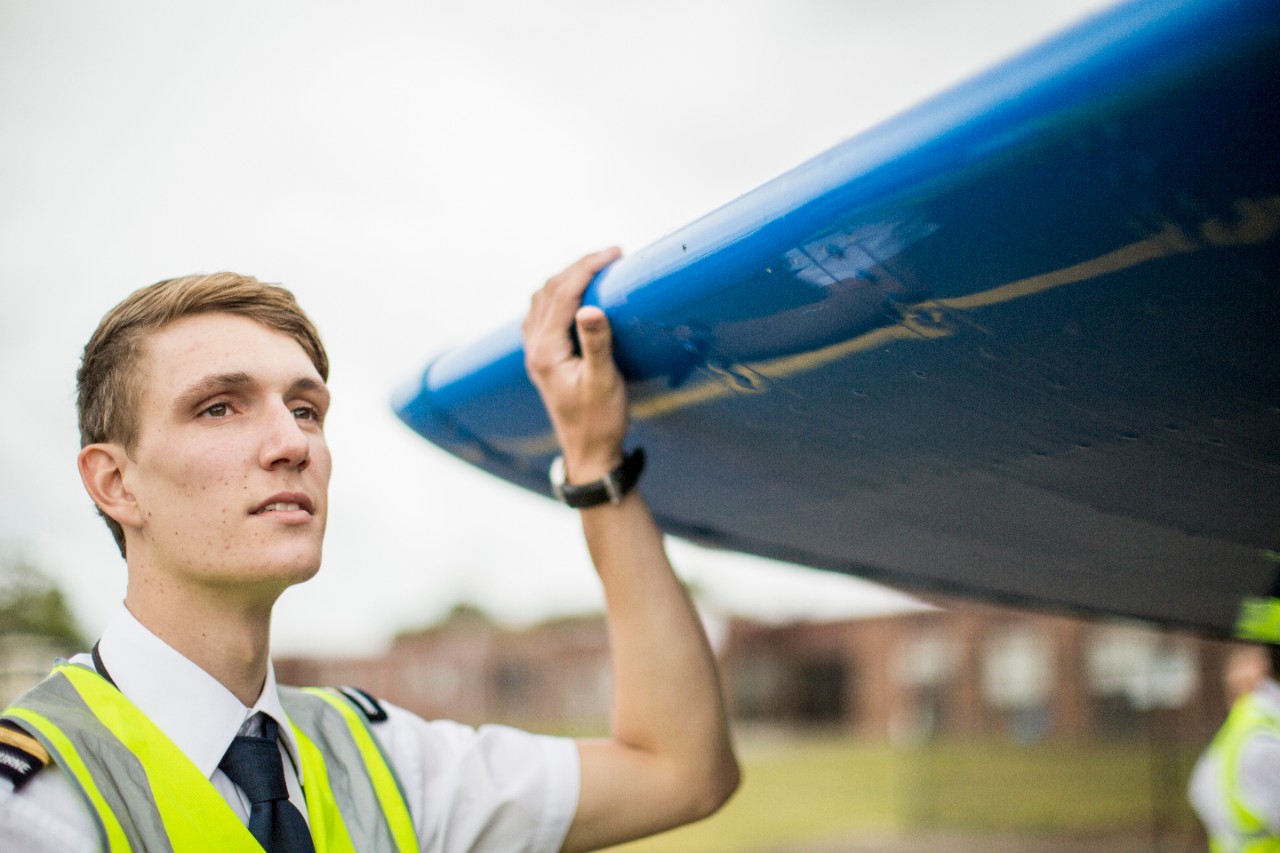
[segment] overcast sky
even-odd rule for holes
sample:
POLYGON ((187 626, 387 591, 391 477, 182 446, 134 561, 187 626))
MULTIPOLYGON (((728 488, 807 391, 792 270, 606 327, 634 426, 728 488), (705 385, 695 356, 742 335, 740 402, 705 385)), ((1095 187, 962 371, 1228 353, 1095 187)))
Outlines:
MULTIPOLYGON (((465 599, 513 622, 593 608, 600 598, 572 512, 479 473, 412 434, 392 416, 388 399, 433 356, 520 316, 533 289, 580 254, 615 243, 633 251, 870 126, 1108 4, 1097 0, 717 0, 713 2, 344 2, 237 0, 209 3, 1 0, 0 5, 0 432, 0 552, 25 556, 62 581, 86 632, 95 636, 124 590, 124 566, 75 475, 74 373, 83 344, 105 310, 138 286, 190 272, 232 269, 291 287, 319 326, 330 350, 335 406, 326 427, 335 458, 325 565, 318 579, 285 595, 277 609, 277 652, 367 652, 465 599)), ((898 601, 846 579, 676 544, 672 556, 712 603, 764 615, 821 615, 898 601)))

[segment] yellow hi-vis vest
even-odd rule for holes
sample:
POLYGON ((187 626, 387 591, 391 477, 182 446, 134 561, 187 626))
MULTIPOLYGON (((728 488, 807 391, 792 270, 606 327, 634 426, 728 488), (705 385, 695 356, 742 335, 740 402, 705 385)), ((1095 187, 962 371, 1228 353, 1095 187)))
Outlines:
POLYGON ((1267 709, 1251 694, 1245 694, 1234 704, 1224 724, 1215 737, 1210 748, 1216 759, 1219 785, 1224 796, 1233 825, 1233 834, 1227 837, 1217 836, 1209 840, 1212 853, 1280 853, 1280 838, 1272 834, 1254 810, 1249 793, 1240 786, 1239 771, 1241 755, 1246 744, 1254 735, 1265 734, 1280 740, 1280 719, 1267 709))
MULTIPOLYGON (((79 791, 96 820, 104 852, 143 851, 165 853, 206 853, 210 851, 261 851, 261 847, 215 787, 159 728, 96 671, 61 662, 46 679, 18 699, 1 715, 39 740, 79 791)), ((376 741, 364 714, 338 691, 280 687, 280 696, 298 742, 309 822, 316 853, 355 853, 359 851, 417 851, 419 847, 399 782, 376 741)))

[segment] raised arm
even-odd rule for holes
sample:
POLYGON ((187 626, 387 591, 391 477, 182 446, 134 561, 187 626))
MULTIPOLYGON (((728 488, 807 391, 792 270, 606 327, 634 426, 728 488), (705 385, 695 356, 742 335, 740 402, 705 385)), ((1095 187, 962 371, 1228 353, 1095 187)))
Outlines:
MULTIPOLYGON (((579 742, 582 775, 580 804, 564 846, 565 851, 592 850, 662 831, 710 815, 728 799, 740 780, 714 660, 699 619, 665 555, 662 536, 639 492, 633 489, 621 502, 580 510, 587 544, 604 589, 610 634, 614 692, 610 739, 579 742)), ((527 369, 544 402, 564 456, 568 484, 597 481, 621 462, 627 425, 626 387, 612 357, 612 334, 604 313, 596 307, 580 307, 583 292, 594 275, 620 255, 614 248, 586 256, 552 279, 534 297, 524 328, 527 369), (575 321, 582 355, 575 354, 569 331, 575 321)))

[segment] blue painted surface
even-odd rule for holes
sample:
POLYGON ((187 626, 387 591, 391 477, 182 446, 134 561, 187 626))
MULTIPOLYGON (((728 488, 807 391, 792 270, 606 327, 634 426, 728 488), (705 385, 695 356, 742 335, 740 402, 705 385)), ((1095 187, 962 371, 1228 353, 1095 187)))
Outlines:
MULTIPOLYGON (((666 530, 705 542, 923 589, 1133 616, 1221 635, 1230 634, 1243 596, 1280 595, 1280 281, 1280 1, 1126 4, 820 156, 608 268, 587 292, 610 316, 632 401, 632 440, 649 451, 644 490, 666 530)), ((544 493, 554 442, 536 394, 524 375, 518 325, 514 323, 431 364, 395 408, 405 423, 443 448, 521 486, 544 493)))

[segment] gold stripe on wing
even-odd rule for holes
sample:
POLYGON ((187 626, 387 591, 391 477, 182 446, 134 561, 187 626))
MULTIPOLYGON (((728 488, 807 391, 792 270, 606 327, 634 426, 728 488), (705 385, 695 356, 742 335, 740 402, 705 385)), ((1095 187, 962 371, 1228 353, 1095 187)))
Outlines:
MULTIPOLYGON (((1236 220, 1228 224, 1214 218, 1201 224, 1197 240, 1180 227, 1169 223, 1158 233, 1092 259, 965 296, 924 301, 903 307, 902 319, 894 325, 878 328, 826 347, 764 361, 737 365, 674 390, 633 403, 630 416, 637 420, 653 419, 671 412, 742 393, 737 383, 720 377, 729 373, 777 380, 812 370, 859 352, 867 351, 900 340, 928 340, 950 336, 955 328, 945 321, 947 311, 971 311, 1036 295, 1067 285, 1085 282, 1155 260, 1204 248, 1259 244, 1273 239, 1280 230, 1280 195, 1256 199, 1241 199, 1234 204, 1236 220)), ((488 443, 502 452, 525 457, 547 455, 556 451, 554 435, 548 434, 520 439, 492 440, 488 443)))

